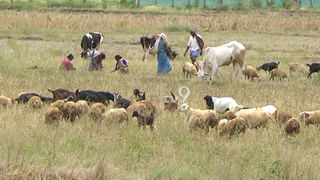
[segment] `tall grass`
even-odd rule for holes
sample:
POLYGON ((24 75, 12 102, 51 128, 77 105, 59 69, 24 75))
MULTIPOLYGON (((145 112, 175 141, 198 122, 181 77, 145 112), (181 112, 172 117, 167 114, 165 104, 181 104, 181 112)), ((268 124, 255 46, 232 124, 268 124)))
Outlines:
POLYGON ((107 14, 1 11, 0 38, 0 94, 15 98, 22 91, 36 91, 44 95, 51 96, 46 88, 94 89, 120 92, 125 97, 133 99, 133 88, 138 87, 147 91, 147 97, 156 104, 155 131, 138 129, 136 120, 130 118, 128 127, 109 123, 97 124, 84 116, 72 124, 63 121, 57 128, 44 125, 44 114, 49 105, 39 110, 32 110, 22 104, 0 109, 0 175, 2 179, 73 179, 243 179, 319 179, 319 130, 314 127, 303 127, 300 134, 295 136, 287 136, 279 126, 273 123, 266 129, 248 130, 246 134, 231 138, 220 138, 214 128, 207 136, 201 132, 190 133, 185 114, 177 112, 171 113, 163 111, 163 96, 169 94, 171 89, 175 94, 181 85, 186 85, 191 89, 191 94, 187 101, 191 107, 203 109, 207 107, 202 97, 208 93, 217 96, 232 96, 241 104, 254 107, 270 104, 277 106, 281 110, 289 110, 296 115, 301 111, 319 109, 319 75, 315 74, 311 80, 307 80, 304 74, 291 74, 287 81, 269 81, 267 73, 261 72, 262 81, 245 81, 238 77, 236 81, 231 81, 232 67, 221 67, 222 79, 215 78, 213 85, 203 82, 199 82, 197 78, 187 79, 182 75, 183 63, 191 60, 182 56, 189 36, 188 32, 182 29, 195 24, 208 46, 218 45, 233 40, 237 40, 245 44, 247 48, 245 64, 256 66, 265 61, 272 59, 281 60, 280 68, 288 72, 288 62, 306 63, 317 59, 318 44, 316 27, 317 21, 310 21, 311 17, 316 20, 318 15, 298 13, 289 14, 277 12, 262 14, 258 12, 209 14, 207 18, 200 16, 164 15, 160 16, 139 14, 107 14), (141 61, 143 53, 138 41, 140 36, 145 33, 155 33, 175 24, 184 28, 167 32, 167 38, 180 55, 173 62, 173 71, 165 75, 156 75, 157 61, 151 55, 146 63, 141 61), (87 60, 80 59, 80 41, 84 32, 98 30, 104 32, 105 40, 101 48, 107 55, 102 72, 87 72, 87 60), (114 54, 121 54, 129 60, 130 75, 111 73, 115 65, 114 54), (62 72, 58 70, 60 62, 67 52, 72 52, 76 55, 73 61, 78 70, 71 72, 62 72), (34 65, 40 66, 35 71, 26 68, 34 65), (271 20, 278 15, 283 18, 271 20), (232 22, 239 22, 235 26, 232 22))

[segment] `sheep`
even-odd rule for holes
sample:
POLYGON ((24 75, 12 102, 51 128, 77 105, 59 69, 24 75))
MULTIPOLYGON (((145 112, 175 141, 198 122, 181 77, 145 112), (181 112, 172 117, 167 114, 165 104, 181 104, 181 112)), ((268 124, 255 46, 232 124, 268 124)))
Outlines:
POLYGON ((0 95, 0 106, 4 107, 8 107, 13 105, 14 101, 14 100, 10 98, 3 95, 0 95))
POLYGON ((61 112, 63 109, 63 108, 65 101, 63 100, 58 100, 56 101, 49 106, 52 107, 57 107, 61 112))
POLYGON ((154 115, 152 112, 150 115, 146 115, 142 114, 137 111, 133 111, 132 116, 133 117, 137 117, 138 124, 138 128, 143 127, 144 130, 145 126, 149 125, 151 131, 153 131, 154 115))
POLYGON ((127 111, 123 108, 113 108, 115 109, 110 109, 110 110, 102 114, 102 119, 105 121, 110 121, 108 122, 113 121, 113 122, 115 121, 119 121, 117 122, 121 123, 125 121, 127 125, 129 120, 127 111))
POLYGON ((320 63, 314 62, 316 63, 310 63, 312 64, 308 63, 306 64, 309 68, 309 72, 307 77, 308 77, 309 80, 311 78, 311 74, 317 72, 319 72, 320 70, 320 63))
POLYGON ((289 63, 289 69, 291 73, 293 72, 297 72, 295 71, 300 72, 305 74, 307 73, 307 69, 304 64, 294 63, 289 63))
POLYGON ((134 94, 137 102, 140 101, 145 100, 146 99, 146 95, 145 92, 142 92, 137 88, 134 89, 134 94))
POLYGON ((319 111, 314 111, 313 113, 309 115, 310 116, 306 118, 305 123, 306 126, 310 125, 310 124, 319 126, 320 124, 320 111, 318 110, 319 111))
POLYGON ((106 112, 106 108, 104 104, 100 103, 94 103, 92 106, 91 104, 90 117, 95 120, 100 120, 102 118, 102 114, 106 112))
POLYGON ((190 107, 187 103, 183 103, 179 108, 179 111, 184 112, 186 112, 187 116, 187 121, 191 121, 189 122, 189 126, 190 130, 193 130, 199 128, 205 130, 206 134, 207 132, 208 134, 210 127, 212 128, 215 127, 218 123, 218 121, 216 111, 212 110, 204 110, 194 109, 190 107))
POLYGON ((254 78, 259 78, 257 79, 261 80, 261 78, 257 70, 252 66, 247 66, 242 72, 245 78, 245 79, 249 79, 254 80, 254 78))
POLYGON ((59 124, 59 120, 61 119, 62 112, 56 107, 51 107, 46 111, 45 116, 45 123, 51 125, 49 124, 53 124, 58 125, 59 124))
POLYGON ((145 104, 138 102, 136 102, 132 104, 127 108, 128 113, 131 114, 132 114, 132 112, 136 110, 137 111, 140 113, 145 113, 147 112, 147 108, 145 104))
POLYGON ((64 104, 62 112, 63 112, 63 116, 66 120, 70 120, 72 123, 78 115, 78 111, 76 107, 76 105, 73 101, 69 101, 64 104))
POLYGON ((279 61, 268 61, 270 62, 266 62, 256 68, 258 69, 256 70, 260 71, 262 68, 262 70, 270 72, 271 71, 274 69, 277 69, 280 63, 279 61))
POLYGON ((202 62, 197 60, 192 64, 195 66, 197 71, 199 70, 202 65, 202 62))
POLYGON ((191 75, 195 75, 196 77, 197 73, 197 69, 195 65, 191 63, 187 62, 185 62, 185 64, 183 66, 183 72, 184 76, 188 78, 189 76, 191 79, 191 75))
POLYGON ((219 122, 218 127, 218 132, 220 136, 222 136, 226 134, 230 135, 228 136, 230 137, 236 134, 245 133, 247 127, 247 123, 246 123, 245 119, 244 119, 240 117, 237 117, 233 119, 228 121, 229 120, 224 119, 219 122))
POLYGON ((299 120, 298 120, 295 118, 291 118, 291 119, 287 121, 284 125, 284 129, 286 133, 290 135, 292 134, 299 133, 300 131, 300 125, 301 127, 299 120))
POLYGON ((206 95, 205 97, 204 95, 204 100, 205 100, 207 105, 209 109, 213 109, 220 113, 223 113, 229 110, 232 111, 234 111, 240 108, 242 108, 242 106, 238 105, 236 101, 233 98, 229 97, 223 97, 219 98, 208 95, 206 95))
POLYGON ((288 111, 277 111, 275 114, 275 118, 276 120, 279 124, 281 126, 287 122, 288 120, 292 118, 292 113, 288 111))
POLYGON ((79 115, 84 114, 85 114, 89 113, 90 109, 89 105, 88 105, 87 101, 81 100, 80 100, 75 103, 77 111, 79 115))
POLYGON ((234 112, 232 111, 227 111, 223 114, 223 118, 228 120, 232 120, 232 119, 236 118, 236 116, 234 112))
POLYGON ((174 95, 172 91, 170 92, 171 94, 171 96, 164 96, 164 110, 172 112, 178 109, 178 98, 180 97, 177 97, 174 95))
MULTIPOLYGON (((302 123, 304 123, 308 117, 309 117, 315 112, 317 111, 305 111, 300 113, 299 114, 299 121, 302 123)), ((320 110, 318 110, 319 111, 320 113, 320 110)))
POLYGON ((112 107, 117 108, 124 108, 126 109, 130 106, 131 102, 130 100, 120 97, 122 96, 118 93, 114 93, 114 106, 112 107))
POLYGON ((277 108, 275 106, 271 105, 267 105, 265 106, 254 108, 242 109, 235 113, 236 116, 239 117, 242 115, 249 113, 255 112, 258 111, 262 111, 267 113, 271 116, 273 117, 277 116, 275 115, 277 111, 277 108))
POLYGON ((28 103, 27 103, 29 107, 35 109, 39 109, 43 107, 43 103, 40 97, 36 96, 31 97, 28 101, 28 103))
POLYGON ((279 77, 280 79, 281 80, 287 78, 287 74, 283 71, 279 69, 274 69, 270 72, 270 76, 269 80, 274 80, 274 77, 279 77))
POLYGON ((272 117, 267 113, 263 111, 257 111, 253 112, 241 115, 240 117, 241 117, 247 121, 245 122, 249 125, 248 126, 250 129, 262 127, 267 127, 268 122, 271 121, 272 121, 272 117))

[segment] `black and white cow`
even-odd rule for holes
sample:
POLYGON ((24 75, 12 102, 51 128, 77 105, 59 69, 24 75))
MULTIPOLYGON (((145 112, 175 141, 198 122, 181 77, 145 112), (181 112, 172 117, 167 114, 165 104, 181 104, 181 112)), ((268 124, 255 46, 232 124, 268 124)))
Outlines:
POLYGON ((86 58, 89 51, 93 49, 98 49, 104 38, 103 34, 99 32, 91 32, 84 34, 82 38, 81 45, 82 50, 81 57, 82 57, 86 58))
MULTIPOLYGON (((144 35, 140 37, 140 42, 144 51, 144 54, 142 59, 144 62, 147 58, 147 56, 149 53, 155 55, 156 53, 157 52, 153 49, 155 44, 158 37, 158 35, 144 35)), ((169 58, 173 60, 177 55, 178 55, 176 51, 173 51, 171 47, 169 45, 167 54, 169 58)))

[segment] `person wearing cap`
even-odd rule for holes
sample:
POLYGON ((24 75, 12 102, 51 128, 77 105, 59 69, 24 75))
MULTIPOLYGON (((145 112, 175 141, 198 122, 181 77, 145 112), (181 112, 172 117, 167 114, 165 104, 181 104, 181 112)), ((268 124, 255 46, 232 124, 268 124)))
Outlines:
POLYGON ((168 53, 169 43, 168 43, 166 35, 163 33, 159 33, 154 47, 157 52, 158 69, 157 73, 158 71, 159 74, 169 72, 172 70, 172 66, 168 58, 168 53))
POLYGON ((97 50, 93 50, 89 52, 89 59, 88 57, 89 63, 89 68, 88 66, 89 71, 96 70, 101 70, 103 69, 103 65, 102 62, 105 58, 105 54, 97 50))
POLYGON ((68 54, 67 56, 66 58, 65 56, 61 62, 60 67, 61 70, 76 70, 76 69, 73 65, 71 61, 72 61, 74 57, 72 53, 68 54))
POLYGON ((116 62, 115 69, 111 72, 114 72, 118 70, 121 72, 126 73, 130 72, 129 71, 128 66, 128 60, 124 58, 120 55, 116 55, 115 58, 116 62))
POLYGON ((185 57, 187 52, 190 48, 190 58, 193 64, 196 60, 196 58, 200 55, 202 55, 202 51, 204 46, 204 43, 202 38, 193 28, 190 32, 190 35, 186 50, 185 51, 184 55, 185 57))

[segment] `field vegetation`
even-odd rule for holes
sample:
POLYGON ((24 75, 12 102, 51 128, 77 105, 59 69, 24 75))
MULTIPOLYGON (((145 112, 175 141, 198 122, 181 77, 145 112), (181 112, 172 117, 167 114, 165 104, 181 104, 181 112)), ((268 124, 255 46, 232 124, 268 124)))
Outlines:
POLYGON ((288 110, 297 115, 302 111, 319 109, 319 75, 314 74, 311 80, 306 78, 305 74, 290 74, 287 63, 294 62, 302 63, 318 61, 319 55, 319 40, 320 15, 312 12, 262 11, 238 12, 213 12, 207 11, 190 15, 184 14, 155 15, 148 13, 105 13, 45 11, 24 11, 2 10, 0 14, 0 94, 15 98, 21 92, 35 91, 48 96, 52 95, 46 89, 60 87, 72 90, 81 89, 94 89, 120 92, 123 96, 133 100, 133 88, 138 87, 146 91, 147 97, 156 104, 155 124, 156 128, 153 132, 138 129, 136 120, 130 119, 128 127, 115 124, 97 124, 85 116, 73 123, 61 122, 58 127, 47 126, 44 122, 44 115, 48 105, 39 110, 33 110, 24 105, 14 105, 13 107, 0 109, 0 179, 183 179, 319 179, 320 158, 319 154, 320 146, 319 131, 316 127, 302 128, 301 133, 295 136, 287 136, 277 124, 270 124, 268 129, 249 130, 243 135, 229 139, 219 137, 215 128, 207 136, 201 132, 190 133, 185 114, 177 112, 169 113, 163 110, 163 96, 169 94, 170 90, 177 94, 177 89, 182 85, 189 86, 191 94, 187 101, 191 107, 205 109, 204 94, 211 94, 218 97, 231 96, 240 104, 253 107, 272 104, 282 110, 288 110), (206 46, 216 46, 232 40, 236 40, 243 43, 247 49, 245 64, 256 66, 267 60, 277 60, 281 62, 279 67, 290 75, 289 79, 282 81, 269 81, 268 73, 260 72, 262 81, 245 81, 238 76, 236 81, 231 81, 232 67, 221 67, 222 79, 214 79, 214 84, 199 81, 196 77, 189 79, 183 77, 182 70, 183 63, 190 60, 183 55, 189 35, 189 27, 195 27, 204 38, 206 46), (180 54, 173 62, 173 71, 164 75, 156 75, 157 62, 155 57, 149 56, 147 63, 142 61, 143 52, 139 42, 140 35, 165 32, 172 46, 180 54), (80 58, 80 43, 82 35, 89 31, 100 31, 106 36, 101 49, 108 55, 104 63, 104 70, 100 72, 88 72, 87 68, 88 62, 80 58), (114 55, 121 54, 129 60, 130 73, 127 75, 111 73, 115 64, 114 55), (69 52, 76 54, 73 63, 78 69, 72 72, 63 72, 58 69, 61 60, 69 52), (36 64, 39 69, 27 69, 36 64))

